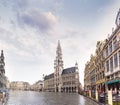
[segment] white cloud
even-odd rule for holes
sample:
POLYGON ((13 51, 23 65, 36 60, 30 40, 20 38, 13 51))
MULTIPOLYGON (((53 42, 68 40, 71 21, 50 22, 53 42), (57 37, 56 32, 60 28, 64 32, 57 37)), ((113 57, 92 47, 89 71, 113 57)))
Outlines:
POLYGON ((48 31, 54 27, 55 27, 56 21, 57 23, 57 18, 50 12, 43 12, 37 9, 33 9, 35 10, 32 10, 20 13, 19 15, 18 13, 18 22, 22 25, 27 25, 31 27, 35 28, 41 31, 42 32, 48 31))
MULTIPOLYGON (((103 17, 98 23, 100 24, 99 25, 94 27, 93 26, 88 28, 84 27, 81 27, 79 23, 77 24, 73 23, 74 20, 68 21, 64 21, 64 16, 60 15, 63 17, 58 17, 59 15, 59 11, 57 14, 57 8, 62 9, 62 4, 63 0, 60 2, 56 1, 55 3, 52 2, 56 0, 52 0, 50 1, 40 0, 42 1, 36 0, 21 0, 13 1, 15 0, 11 0, 9 1, 5 1, 4 4, 5 5, 9 7, 12 6, 12 9, 10 13, 14 13, 9 17, 10 22, 7 21, 1 22, 0 27, 0 47, 5 51, 6 69, 8 77, 12 80, 19 80, 23 79, 23 80, 32 82, 36 80, 41 78, 42 74, 48 74, 52 72, 54 72, 54 60, 56 55, 55 54, 56 52, 57 40, 61 40, 61 44, 63 53, 64 65, 65 69, 67 67, 74 66, 76 60, 78 61, 80 73, 80 79, 83 85, 84 68, 85 64, 89 59, 90 55, 95 52, 96 42, 97 40, 101 40, 107 37, 106 33, 110 33, 114 20, 116 9, 112 9, 112 8, 117 5, 113 5, 113 7, 101 8, 97 11, 99 12, 103 11, 104 12, 103 17), (27 77, 23 76, 23 72, 27 74, 27 77), (32 81, 31 78, 33 75, 34 75, 34 77, 32 81), (19 24, 16 23, 19 22, 19 24)), ((85 22, 84 21, 85 26, 90 23, 85 22)), ((72 12, 71 15, 75 15, 72 12)), ((97 20, 92 20, 95 21, 97 20)))

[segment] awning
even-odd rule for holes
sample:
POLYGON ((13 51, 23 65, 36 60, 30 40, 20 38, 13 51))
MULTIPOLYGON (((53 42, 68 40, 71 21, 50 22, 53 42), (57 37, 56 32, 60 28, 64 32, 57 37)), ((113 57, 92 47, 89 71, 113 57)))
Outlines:
POLYGON ((119 82, 119 80, 112 80, 107 82, 108 85, 111 84, 119 82))

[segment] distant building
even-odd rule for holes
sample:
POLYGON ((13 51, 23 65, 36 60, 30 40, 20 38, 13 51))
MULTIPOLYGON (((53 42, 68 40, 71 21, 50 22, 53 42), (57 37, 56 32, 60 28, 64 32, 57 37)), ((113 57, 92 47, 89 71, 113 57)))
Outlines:
POLYGON ((31 84, 30 90, 35 91, 43 91, 43 81, 40 80, 38 81, 32 85, 31 84))
POLYGON ((48 75, 44 77, 44 90, 47 91, 62 92, 78 92, 79 84, 79 75, 78 64, 76 63, 74 67, 72 67, 64 69, 63 67, 62 52, 60 44, 60 41, 58 41, 58 44, 56 54, 56 58, 54 62, 54 73, 48 75))
POLYGON ((6 76, 6 88, 9 89, 10 89, 10 82, 6 76))
POLYGON ((10 88, 10 89, 15 90, 29 90, 30 88, 30 84, 28 82, 18 81, 13 81, 12 83, 11 81, 10 88))
POLYGON ((95 56, 91 55, 90 60, 90 61, 86 63, 85 67, 84 76, 84 87, 86 94, 89 94, 90 92, 90 98, 91 96, 95 97, 95 89, 96 91, 95 82, 95 71, 96 71, 95 67, 96 69, 95 64, 95 56))
POLYGON ((104 73, 105 75, 104 70, 105 72, 104 63, 104 52, 103 48, 104 46, 104 42, 102 41, 97 41, 96 47, 96 51, 94 56, 92 55, 91 54, 90 61, 87 62, 85 66, 84 75, 84 89, 86 93, 87 96, 89 93, 89 96, 95 98, 96 92, 97 90, 98 94, 99 94, 103 92, 105 92, 105 78, 104 73))
POLYGON ((95 62, 95 77, 96 91, 98 91, 98 94, 105 92, 105 74, 104 59, 104 41, 97 41, 96 50, 95 57, 96 55, 95 62))
POLYGON ((0 62, 0 89, 2 89, 6 87, 6 82, 5 71, 5 67, 4 69, 5 65, 4 58, 3 50, 1 51, 0 62))

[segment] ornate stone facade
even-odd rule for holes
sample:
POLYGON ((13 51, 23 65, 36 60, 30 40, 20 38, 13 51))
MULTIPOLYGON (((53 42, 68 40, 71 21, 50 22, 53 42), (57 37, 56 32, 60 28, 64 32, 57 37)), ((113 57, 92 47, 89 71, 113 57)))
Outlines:
POLYGON ((64 69, 63 67, 62 52, 60 44, 60 41, 58 41, 58 44, 56 54, 56 59, 54 61, 54 73, 48 75, 44 77, 44 90, 47 91, 62 92, 78 92, 79 84, 79 75, 78 64, 76 63, 74 67, 72 67, 64 69))
POLYGON ((90 85, 91 87, 90 78, 90 62, 89 61, 85 64, 84 77, 84 90, 86 95, 88 96, 89 95, 90 85))
POLYGON ((105 58, 105 73, 107 88, 108 90, 112 89, 112 91, 116 91, 114 92, 120 91, 120 9, 119 9, 116 19, 116 29, 114 30, 113 31, 110 37, 105 40, 104 52, 105 58))
POLYGON ((117 93, 120 92, 120 8, 119 10, 116 18, 115 25, 116 23, 116 28, 114 31, 112 28, 112 33, 108 38, 103 41, 98 41, 96 46, 96 50, 95 54, 94 59, 91 57, 89 62, 87 62, 85 66, 84 77, 84 89, 86 93, 87 94, 91 97, 92 96, 92 92, 93 90, 91 81, 92 77, 94 78, 94 74, 95 76, 95 81, 94 79, 92 80, 96 82, 94 82, 95 88, 94 87, 95 91, 96 99, 99 99, 97 98, 100 93, 108 92, 108 90, 113 89, 111 90, 117 93), (92 76, 91 74, 92 72, 92 76))
POLYGON ((96 51, 94 56, 92 55, 91 54, 90 61, 86 63, 85 67, 84 76, 84 86, 86 94, 89 94, 89 96, 95 98, 96 90, 98 93, 99 94, 103 92, 105 92, 105 78, 104 74, 105 76, 104 70, 105 72, 104 63, 104 42, 102 41, 98 41, 96 47, 96 51))
POLYGON ((98 41, 96 47, 96 51, 95 56, 96 54, 95 64, 96 68, 95 66, 95 76, 96 74, 95 80, 96 90, 98 91, 98 95, 99 94, 103 92, 105 92, 105 75, 104 60, 104 42, 102 41, 98 41))
POLYGON ((34 83, 34 84, 30 86, 30 90, 35 91, 43 91, 43 81, 40 80, 34 83))
POLYGON ((90 60, 90 61, 86 63, 84 74, 84 88, 87 95, 88 95, 89 93, 90 97, 92 97, 90 96, 95 97, 95 88, 96 90, 95 83, 95 76, 96 78, 95 74, 95 70, 96 72, 95 67, 96 67, 95 64, 95 56, 91 55, 90 60))

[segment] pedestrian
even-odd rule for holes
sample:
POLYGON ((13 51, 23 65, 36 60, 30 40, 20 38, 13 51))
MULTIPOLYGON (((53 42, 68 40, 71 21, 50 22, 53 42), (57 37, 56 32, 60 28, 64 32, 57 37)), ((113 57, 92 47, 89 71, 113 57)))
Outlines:
POLYGON ((1 91, 0 94, 0 102, 2 102, 3 95, 1 91))

